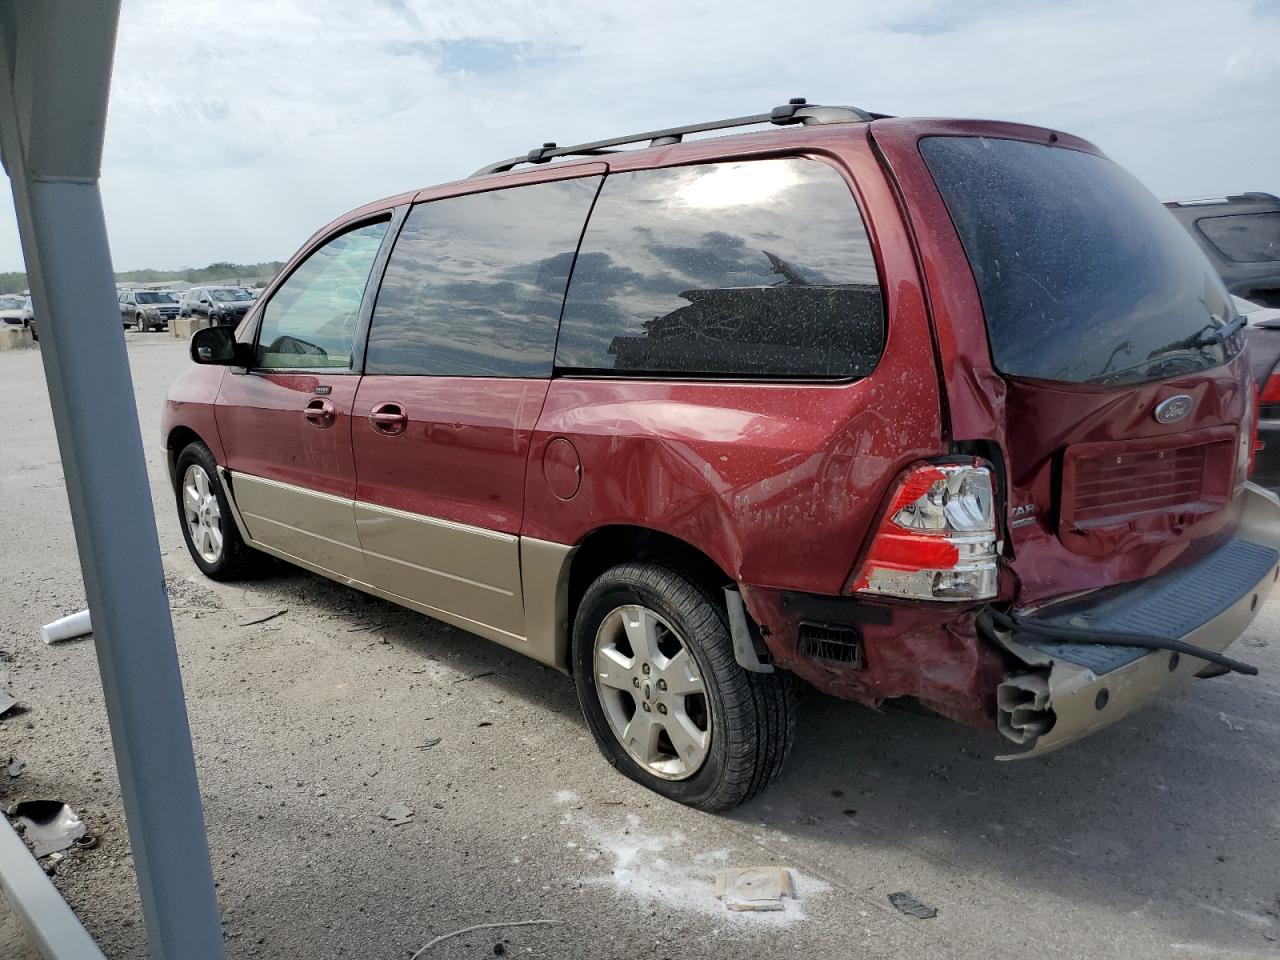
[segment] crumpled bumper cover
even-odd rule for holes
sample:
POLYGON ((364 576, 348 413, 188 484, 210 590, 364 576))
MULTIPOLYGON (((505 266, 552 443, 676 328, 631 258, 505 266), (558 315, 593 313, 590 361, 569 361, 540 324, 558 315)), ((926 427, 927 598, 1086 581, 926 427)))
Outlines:
MULTIPOLYGON (((1280 499, 1259 487, 1248 484, 1240 523, 1233 538, 1192 566, 1092 596, 1036 610, 1036 620, 1054 625, 1107 632, 1151 634, 1176 639, 1219 653, 1227 648, 1250 625, 1280 577, 1280 499)), ((996 630, 994 640, 1029 667, 1007 677, 997 690, 997 726, 1005 737, 1029 749, 1000 759, 1021 759, 1046 753, 1104 728, 1205 669, 1205 662, 1188 655, 1119 645, 1085 645, 1045 642, 996 630)))

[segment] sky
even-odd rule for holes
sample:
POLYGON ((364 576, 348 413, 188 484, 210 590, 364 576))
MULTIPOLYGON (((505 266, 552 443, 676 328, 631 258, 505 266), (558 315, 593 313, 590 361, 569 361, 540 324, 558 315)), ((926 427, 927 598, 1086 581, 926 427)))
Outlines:
MULTIPOLYGON (((115 268, 121 270, 287 259, 316 229, 350 208, 380 197, 464 177, 478 167, 553 140, 565 144, 660 127, 766 111, 793 96, 898 115, 981 117, 1038 124, 1084 136, 1133 172, 1162 200, 1259 190, 1280 193, 1280 0, 1163 0, 1159 3, 989 0, 832 0, 588 3, 573 1, 309 0, 123 0, 102 170, 102 188, 115 268)), ((23 269, 12 204, 0 206, 0 270, 23 269)))

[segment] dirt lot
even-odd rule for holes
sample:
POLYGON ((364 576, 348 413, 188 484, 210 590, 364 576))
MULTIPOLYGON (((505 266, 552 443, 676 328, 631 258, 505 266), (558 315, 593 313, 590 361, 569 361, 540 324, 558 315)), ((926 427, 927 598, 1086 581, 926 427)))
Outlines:
MULTIPOLYGON (((539 918, 561 923, 468 934, 431 949, 429 959, 492 956, 499 940, 511 955, 607 958, 756 956, 949 958, 1274 956, 1280 949, 1280 652, 1274 601, 1235 651, 1263 669, 1259 678, 1232 676, 1201 682, 1122 724, 1051 757, 1026 763, 994 763, 1001 741, 930 717, 895 711, 881 715, 811 693, 801 702, 800 741, 783 782, 730 816, 709 816, 668 803, 615 775, 595 750, 568 679, 479 639, 281 564, 262 582, 233 587, 204 580, 184 552, 158 441, 159 407, 167 384, 186 361, 184 345, 165 335, 129 333, 130 349, 230 957, 406 958, 434 936, 471 924, 539 918), (728 914, 713 898, 710 876, 719 866, 790 865, 799 873, 799 901, 782 914, 728 914), (904 918, 886 896, 903 889, 939 908, 933 920, 904 918), (417 811, 410 824, 394 826, 378 813, 397 800, 417 811), (288 612, 256 626, 246 623, 282 608, 288 612)), ((0 721, 0 761, 12 753, 27 764, 15 779, 0 772, 0 802, 57 796, 79 810, 102 843, 61 863, 55 881, 111 959, 147 956, 91 639, 46 648, 38 625, 85 605, 38 351, 0 354, 0 676, 30 710, 0 721)), ((0 957, 26 955, 19 927, 0 902, 0 957)))

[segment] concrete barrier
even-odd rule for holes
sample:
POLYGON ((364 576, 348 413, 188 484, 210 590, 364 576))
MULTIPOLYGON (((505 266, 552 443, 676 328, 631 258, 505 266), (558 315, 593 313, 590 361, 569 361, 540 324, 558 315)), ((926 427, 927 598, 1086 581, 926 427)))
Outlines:
POLYGON ((207 319, 194 317, 179 317, 170 321, 169 328, 172 335, 177 338, 185 341, 189 340, 196 330, 208 328, 211 324, 207 319))
POLYGON ((35 342, 30 330, 24 327, 4 324, 0 326, 0 351, 24 348, 33 346, 35 342))

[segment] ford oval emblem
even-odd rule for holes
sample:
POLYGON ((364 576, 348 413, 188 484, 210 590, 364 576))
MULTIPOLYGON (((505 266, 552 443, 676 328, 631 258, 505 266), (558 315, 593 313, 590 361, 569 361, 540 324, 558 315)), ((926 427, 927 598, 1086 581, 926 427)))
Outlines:
POLYGON ((1162 423, 1169 424, 1174 423, 1186 417, 1191 411, 1194 405, 1192 397, 1188 395, 1182 394, 1167 398, 1156 406, 1154 413, 1155 419, 1162 423))

